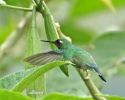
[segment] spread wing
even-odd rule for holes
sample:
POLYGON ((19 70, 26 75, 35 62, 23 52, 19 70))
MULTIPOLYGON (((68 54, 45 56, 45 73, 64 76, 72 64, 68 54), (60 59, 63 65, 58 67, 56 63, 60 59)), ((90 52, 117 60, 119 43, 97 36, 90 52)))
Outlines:
POLYGON ((54 61, 59 60, 60 61, 64 61, 63 56, 62 54, 55 51, 49 51, 49 52, 37 54, 26 58, 22 61, 30 63, 32 65, 41 65, 54 61))

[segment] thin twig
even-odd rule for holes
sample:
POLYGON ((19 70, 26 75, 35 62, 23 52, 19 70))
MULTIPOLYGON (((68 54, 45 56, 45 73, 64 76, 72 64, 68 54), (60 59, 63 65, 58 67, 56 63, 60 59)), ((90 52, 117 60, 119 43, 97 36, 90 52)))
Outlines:
POLYGON ((23 32, 28 25, 29 27, 30 20, 29 20, 31 16, 31 15, 29 12, 26 16, 26 17, 23 18, 19 23, 17 27, 10 35, 1 46, 0 51, 0 60, 7 54, 12 47, 16 44, 19 39, 23 34, 25 32, 23 32))
POLYGON ((0 5, 0 7, 4 7, 13 9, 17 10, 28 11, 32 11, 32 8, 27 8, 14 6, 5 4, 6 5, 0 5))
POLYGON ((38 5, 34 0, 30 0, 36 8, 37 4, 38 5))

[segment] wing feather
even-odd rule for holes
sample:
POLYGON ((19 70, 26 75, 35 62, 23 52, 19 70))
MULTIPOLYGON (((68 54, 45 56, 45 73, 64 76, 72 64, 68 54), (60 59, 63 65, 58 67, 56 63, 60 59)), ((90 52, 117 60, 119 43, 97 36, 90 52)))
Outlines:
POLYGON ((37 54, 26 58, 22 61, 27 62, 33 65, 41 65, 54 61, 58 60, 63 61, 64 61, 63 56, 62 54, 55 51, 49 51, 49 52, 37 54))

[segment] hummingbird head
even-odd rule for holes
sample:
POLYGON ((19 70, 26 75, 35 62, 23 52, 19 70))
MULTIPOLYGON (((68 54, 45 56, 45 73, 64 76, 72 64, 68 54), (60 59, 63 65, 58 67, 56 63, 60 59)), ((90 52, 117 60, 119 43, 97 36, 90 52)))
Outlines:
POLYGON ((64 49, 68 48, 71 44, 65 39, 58 39, 54 41, 46 40, 42 40, 40 41, 52 43, 56 45, 59 49, 64 49))

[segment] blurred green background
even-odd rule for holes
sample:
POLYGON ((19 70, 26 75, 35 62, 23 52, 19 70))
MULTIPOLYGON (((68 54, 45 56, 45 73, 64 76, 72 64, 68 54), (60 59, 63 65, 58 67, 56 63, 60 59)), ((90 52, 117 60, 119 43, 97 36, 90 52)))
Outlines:
MULTIPOLYGON (((73 44, 74 44, 90 52, 97 63, 101 72, 106 77, 107 81, 106 83, 102 82, 98 76, 93 72, 90 72, 92 79, 97 86, 101 91, 102 93, 107 94, 114 95, 125 96, 125 62, 125 23, 125 0, 111 0, 116 10, 116 14, 112 13, 106 6, 106 5, 99 0, 45 0, 53 16, 54 20, 60 24, 62 32, 67 36, 71 37, 73 44)), ((52 69, 51 71, 47 72, 45 76, 46 78, 46 83, 47 93, 54 92, 59 92, 69 94, 74 94, 80 96, 85 96, 89 94, 88 90, 76 71, 73 66, 69 66, 69 77, 67 77, 63 74, 59 68, 52 69)), ((24 69, 24 63, 21 61, 24 59, 25 51, 26 37, 28 32, 29 24, 21 31, 21 35, 16 41, 12 47, 7 51, 5 55, 0 58, 0 78, 10 73, 24 69)), ((0 47, 3 46, 4 42, 8 40, 8 38, 16 28, 18 24, 27 14, 28 12, 21 11, 17 10, 13 10, 8 8, 0 7, 0 47)), ((39 34, 41 39, 46 39, 46 37, 43 20, 42 15, 38 13, 37 16, 37 23, 39 34)), ((5 0, 6 4, 25 7, 30 7, 31 3, 30 0, 5 0)), ((49 51, 50 49, 49 45, 45 43, 41 43, 41 51, 44 52, 49 51)))

